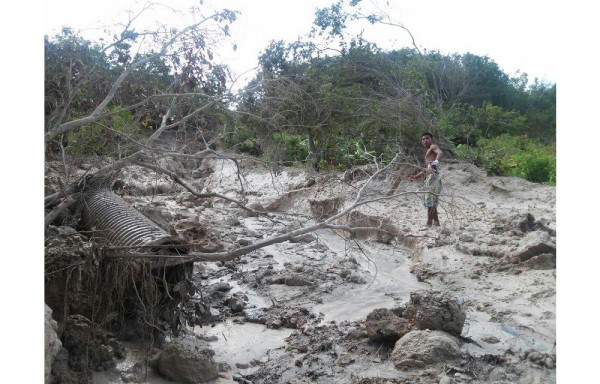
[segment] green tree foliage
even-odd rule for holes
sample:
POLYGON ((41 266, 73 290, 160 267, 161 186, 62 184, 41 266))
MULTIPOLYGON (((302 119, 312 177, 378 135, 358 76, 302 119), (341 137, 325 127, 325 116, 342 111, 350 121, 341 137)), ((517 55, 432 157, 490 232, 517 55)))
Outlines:
MULTIPOLYGON (((431 129, 426 97, 410 90, 423 89, 422 77, 416 76, 413 68, 399 66, 373 46, 360 41, 353 41, 339 56, 306 59, 289 54, 298 46, 285 46, 282 42, 273 43, 260 58, 263 69, 260 78, 249 86, 240 108, 245 117, 239 121, 249 129, 254 129, 265 147, 274 142, 270 138, 274 132, 284 131, 296 135, 301 135, 307 141, 311 163, 345 167, 355 165, 360 157, 357 148, 362 152, 391 156, 393 152, 405 151, 412 154, 415 141, 420 131, 431 129)), ((407 51, 397 56, 411 54, 407 51)))
MULTIPOLYGON (((552 169, 537 166, 546 176, 536 178, 534 170, 497 164, 495 155, 481 156, 482 146, 493 149, 487 140, 510 137, 522 139, 534 138, 539 145, 552 144, 555 139, 555 87, 536 82, 529 88, 526 73, 511 79, 492 59, 469 53, 446 55, 434 51, 422 53, 417 47, 386 52, 359 37, 348 40, 346 29, 350 23, 359 20, 396 26, 411 34, 402 24, 396 24, 382 16, 361 13, 356 6, 361 2, 341 0, 316 12, 313 33, 340 44, 339 54, 327 56, 313 45, 300 42, 289 44, 274 41, 261 56, 262 72, 249 87, 239 110, 245 116, 237 121, 240 129, 252 133, 255 140, 266 150, 275 143, 272 138, 274 133, 286 133, 303 138, 308 144, 308 156, 328 166, 347 167, 375 158, 383 159, 396 152, 409 159, 423 156, 419 140, 422 131, 433 132, 447 156, 452 156, 457 145, 463 158, 468 153, 477 153, 479 163, 495 174, 515 174, 532 179, 552 180, 552 169)), ((528 144, 523 151, 542 151, 537 146, 528 144)), ((535 160, 518 161, 519 166, 528 164, 534 169, 535 160)), ((555 161, 551 155, 543 158, 555 161)))
POLYGON ((501 70, 497 64, 488 58, 468 53, 457 57, 464 69, 464 75, 467 85, 461 97, 461 101, 475 106, 482 106, 485 102, 502 107, 508 107, 510 95, 509 89, 510 85, 509 77, 501 70))
POLYGON ((526 117, 514 111, 506 111, 501 108, 486 101, 481 107, 476 107, 466 104, 461 104, 441 114, 439 121, 440 130, 450 141, 456 145, 461 144, 476 145, 479 138, 488 138, 498 136, 506 133, 514 135, 522 135, 527 134, 528 127, 526 117))
MULTIPOLYGON (((317 11, 313 33, 339 41, 339 50, 333 55, 310 41, 272 42, 259 57, 260 71, 236 101, 235 112, 226 102, 229 75, 226 68, 213 63, 212 47, 201 30, 169 31, 164 36, 154 35, 157 49, 172 36, 181 36, 178 44, 156 54, 153 49, 137 54, 132 49, 142 36, 131 29, 113 36, 113 41, 100 43, 83 40, 67 28, 53 38, 45 37, 45 101, 46 133, 67 122, 90 115, 111 90, 114 83, 126 70, 132 69, 100 116, 51 144, 48 150, 59 153, 66 148, 68 153, 128 153, 126 141, 133 142, 141 135, 151 136, 157 130, 177 128, 174 134, 181 139, 203 142, 218 134, 224 135, 226 145, 280 163, 305 162, 316 169, 326 167, 345 168, 379 159, 384 161, 399 153, 405 160, 418 162, 422 157, 421 132, 431 131, 447 156, 456 155, 485 167, 491 174, 520 176, 534 181, 553 182, 556 115, 556 86, 535 82, 530 86, 526 73, 511 79, 492 59, 468 53, 447 55, 434 51, 422 53, 417 47, 385 51, 359 37, 348 39, 345 30, 351 22, 362 19, 372 23, 387 22, 380 16, 347 12, 361 2, 341 0, 331 6, 317 11)), ((225 12, 220 20, 227 23, 235 17, 225 12)))
POLYGON ((74 118, 82 116, 92 110, 100 101, 108 91, 112 83, 116 78, 116 73, 112 70, 109 57, 102 50, 100 46, 75 35, 71 29, 65 27, 61 33, 51 39, 45 35, 45 108, 46 130, 74 118))
POLYGON ((533 84, 527 91, 527 96, 522 106, 519 110, 527 119, 527 123, 528 127, 527 134, 531 137, 539 139, 544 142, 550 144, 555 142, 556 130, 556 84, 550 85, 540 83, 536 80, 533 84))
POLYGON ((94 124, 85 125, 81 129, 67 134, 67 140, 69 144, 66 151, 68 155, 79 157, 84 155, 111 156, 119 158, 129 155, 136 150, 135 142, 143 138, 142 128, 129 112, 123 111, 119 105, 112 109, 118 112, 105 118, 94 124))
POLYGON ((300 137, 308 143, 308 153, 315 162, 332 166, 349 167, 367 159, 358 152, 372 154, 376 157, 389 156, 393 153, 400 153, 408 157, 420 157, 419 137, 422 131, 434 131, 446 153, 452 154, 454 146, 461 144, 476 146, 480 138, 491 138, 506 134, 520 136, 539 129, 550 137, 554 126, 545 129, 531 123, 528 118, 540 114, 550 120, 554 113, 548 89, 543 86, 529 90, 517 87, 518 83, 501 72, 495 63, 486 58, 478 58, 471 54, 446 56, 435 52, 422 55, 411 49, 388 52, 381 51, 373 45, 360 41, 353 41, 338 56, 305 58, 311 55, 294 55, 299 49, 298 43, 287 46, 282 42, 273 43, 261 57, 262 73, 248 88, 239 110, 245 115, 239 122, 267 151, 274 146, 282 159, 287 156, 281 152, 281 146, 273 138, 273 134, 285 132, 300 137), (509 98, 513 104, 529 103, 528 114, 506 109, 492 101, 508 103, 509 98), (530 94, 537 96, 532 101, 530 94))
MULTIPOLYGON (((61 153, 60 146, 74 146, 66 151, 81 152, 85 146, 93 153, 99 152, 85 142, 92 137, 100 138, 104 130, 108 142, 117 144, 111 137, 125 125, 150 135, 160 127, 177 127, 176 133, 179 139, 186 138, 190 140, 210 140, 223 125, 231 121, 230 113, 221 97, 227 90, 227 69, 223 66, 212 63, 213 55, 210 46, 204 37, 202 30, 191 28, 184 33, 173 30, 169 33, 153 34, 157 47, 162 50, 160 55, 151 49, 142 53, 132 53, 132 46, 139 43, 140 35, 132 30, 125 30, 120 34, 113 35, 114 42, 92 42, 75 35, 71 29, 66 28, 54 37, 45 36, 45 131, 50 132, 67 123, 94 115, 94 121, 80 126, 81 132, 71 132, 47 144, 48 154, 61 153), (168 40, 170 36, 180 36, 175 47, 160 46, 162 38, 168 40), (97 113, 97 108, 110 95, 110 103, 97 113), (131 123, 123 124, 122 116, 127 116, 131 123)), ((235 18, 226 11, 221 17, 225 23, 235 18)), ((120 143, 118 147, 110 148, 116 152, 121 148, 120 143)))

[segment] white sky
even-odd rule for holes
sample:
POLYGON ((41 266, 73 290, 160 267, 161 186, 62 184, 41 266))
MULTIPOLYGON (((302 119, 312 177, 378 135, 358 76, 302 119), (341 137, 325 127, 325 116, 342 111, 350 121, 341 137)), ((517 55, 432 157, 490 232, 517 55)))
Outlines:
MULTIPOLYGON (((502 70, 511 75, 518 71, 528 73, 530 80, 537 77, 544 82, 557 83, 556 45, 557 29, 557 17, 556 0, 506 0, 493 2, 482 0, 390 0, 390 13, 395 20, 404 24, 412 33, 420 49, 438 50, 444 53, 471 53, 482 56, 487 56, 498 64, 502 70)), ((238 47, 234 58, 228 64, 235 73, 239 74, 256 66, 259 53, 273 40, 293 41, 310 30, 316 8, 331 4, 332 0, 298 0, 294 1, 272 0, 210 0, 205 3, 242 12, 231 28, 238 47)), ((99 25, 99 20, 106 22, 117 20, 124 15, 123 10, 130 9, 135 0, 106 0, 98 1, 46 0, 46 34, 63 25, 68 25, 76 29, 99 25)), ((366 37, 386 49, 396 49, 412 46, 408 34, 399 28, 385 27, 378 30, 367 30, 366 37)), ((189 0, 164 0, 165 4, 188 4, 189 0)), ((362 5, 373 8, 375 1, 363 0, 362 5)))

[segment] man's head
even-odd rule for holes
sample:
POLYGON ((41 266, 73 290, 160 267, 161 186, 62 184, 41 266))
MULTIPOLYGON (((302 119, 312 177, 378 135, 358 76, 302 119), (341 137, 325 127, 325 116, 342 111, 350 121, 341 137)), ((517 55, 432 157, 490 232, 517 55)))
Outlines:
POLYGON ((427 132, 426 132, 422 134, 421 139, 423 145, 427 148, 429 148, 433 143, 433 138, 431 133, 427 132))

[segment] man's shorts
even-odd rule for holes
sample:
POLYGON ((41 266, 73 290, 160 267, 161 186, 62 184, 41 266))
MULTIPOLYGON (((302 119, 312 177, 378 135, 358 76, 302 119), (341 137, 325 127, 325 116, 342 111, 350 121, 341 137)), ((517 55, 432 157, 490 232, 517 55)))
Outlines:
POLYGON ((438 196, 442 191, 442 179, 441 174, 437 173, 432 173, 427 176, 425 183, 425 190, 428 191, 424 194, 424 198, 423 202, 425 207, 429 208, 433 207, 437 207, 438 201, 438 196))

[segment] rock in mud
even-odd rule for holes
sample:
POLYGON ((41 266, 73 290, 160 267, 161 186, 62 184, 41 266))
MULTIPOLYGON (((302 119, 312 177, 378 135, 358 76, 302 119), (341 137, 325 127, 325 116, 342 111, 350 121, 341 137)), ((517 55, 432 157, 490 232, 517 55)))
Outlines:
POLYGON ((278 275, 264 279, 267 284, 280 284, 290 286, 313 286, 312 282, 305 278, 294 274, 281 274, 283 275, 278 275))
POLYGON ((379 308, 374 310, 366 316, 365 324, 367 332, 367 336, 374 341, 395 342, 410 331, 410 323, 409 321, 398 316, 388 309, 384 308, 379 308))
POLYGON ((224 282, 219 282, 214 284, 209 288, 213 291, 226 292, 230 291, 233 287, 228 283, 224 282))
POLYGON ((397 369, 404 370, 419 368, 423 368, 429 365, 443 362, 447 363, 461 356, 460 346, 456 338, 442 331, 432 330, 416 330, 408 333, 398 340, 392 352, 391 359, 397 369))
POLYGON ((523 265, 531 269, 541 270, 556 269, 556 255, 549 253, 545 253, 533 257, 523 263, 523 265))
MULTIPOLYGON (((226 220, 226 224, 229 226, 240 226, 241 224, 241 223, 238 217, 230 217, 226 220)), ((233 203, 232 204, 236 206, 238 205, 234 203, 233 203)))
POLYGON ((535 256, 547 253, 556 254, 556 245, 551 241, 551 237, 547 232, 539 231, 535 231, 527 234, 523 240, 523 244, 517 249, 512 257, 516 261, 523 262, 528 260, 535 256))
POLYGON ((232 311, 232 312, 236 313, 240 312, 244 310, 246 305, 245 301, 249 300, 248 299, 245 295, 241 294, 234 294, 231 298, 227 300, 227 305, 232 311))
POLYGON ((541 366, 544 366, 551 369, 555 369, 555 356, 548 354, 539 352, 534 350, 525 351, 525 355, 528 361, 541 366))
POLYGON ((219 372, 217 363, 213 360, 214 352, 208 348, 200 346, 189 340, 181 339, 175 339, 163 350, 158 359, 157 366, 160 373, 168 380, 185 383, 203 383, 218 379, 219 372))
POLYGON ((434 290, 421 290, 410 294, 410 300, 401 311, 402 317, 410 321, 415 328, 423 330, 426 329, 444 331, 456 336, 460 336, 466 319, 466 315, 464 310, 456 297, 452 296, 451 293, 434 290))
POLYGON ((252 203, 247 206, 252 211, 246 210, 243 211, 245 217, 255 217, 259 216, 259 212, 265 212, 265 209, 263 205, 259 203, 252 203))

